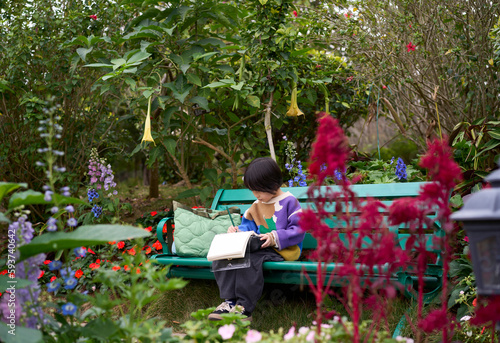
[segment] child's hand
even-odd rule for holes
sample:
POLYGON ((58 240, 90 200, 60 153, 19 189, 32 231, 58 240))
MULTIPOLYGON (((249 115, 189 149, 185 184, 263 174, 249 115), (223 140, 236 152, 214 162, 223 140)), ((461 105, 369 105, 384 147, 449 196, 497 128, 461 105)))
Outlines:
POLYGON ((274 236, 271 232, 269 233, 259 235, 261 241, 264 240, 266 241, 262 244, 261 248, 266 248, 271 246, 275 246, 276 243, 275 240, 274 236))
POLYGON ((231 226, 229 227, 227 232, 230 233, 238 232, 239 230, 238 231, 238 226, 231 226))

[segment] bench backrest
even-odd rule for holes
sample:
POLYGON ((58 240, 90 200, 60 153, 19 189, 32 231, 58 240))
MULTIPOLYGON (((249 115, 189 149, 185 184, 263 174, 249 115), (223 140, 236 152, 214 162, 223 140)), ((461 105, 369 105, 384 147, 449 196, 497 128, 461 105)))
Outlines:
MULTIPOLYGON (((404 197, 416 197, 421 187, 426 182, 412 182, 408 183, 370 184, 351 185, 351 189, 361 201, 367 198, 377 199, 389 207, 394 200, 404 197)), ((211 205, 211 209, 218 210, 224 210, 228 207, 236 206, 240 208, 242 214, 249 208, 256 199, 249 189, 219 189, 211 205)), ((309 201, 307 194, 308 187, 292 187, 281 189, 285 192, 290 191, 298 200, 303 208, 311 207, 314 208, 314 204, 309 201)), ((404 250, 407 240, 410 236, 407 226, 403 224, 397 227, 389 227, 390 230, 397 233, 400 245, 404 250)), ((427 250, 438 254, 441 251, 433 249, 433 236, 435 236, 434 228, 426 231, 427 250)), ((312 249, 316 247, 316 240, 308 233, 303 243, 303 249, 312 249)), ((337 186, 330 186, 334 192, 341 189, 337 186)), ((333 220, 330 224, 334 226, 333 220)))

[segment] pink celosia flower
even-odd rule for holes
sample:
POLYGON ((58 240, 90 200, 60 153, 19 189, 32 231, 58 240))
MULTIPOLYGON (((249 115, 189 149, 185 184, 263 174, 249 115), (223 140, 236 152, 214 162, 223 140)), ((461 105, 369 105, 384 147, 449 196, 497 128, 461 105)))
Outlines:
POLYGON ((298 14, 296 10, 295 10, 292 12, 295 17, 298 17, 298 14))
POLYGON ((262 335, 259 331, 253 330, 249 330, 247 333, 245 340, 248 343, 252 343, 261 341, 262 337, 262 335))
POLYGON ((230 339, 233 335, 235 331, 235 326, 232 324, 228 324, 221 326, 218 330, 218 332, 221 336, 223 340, 225 340, 230 339))

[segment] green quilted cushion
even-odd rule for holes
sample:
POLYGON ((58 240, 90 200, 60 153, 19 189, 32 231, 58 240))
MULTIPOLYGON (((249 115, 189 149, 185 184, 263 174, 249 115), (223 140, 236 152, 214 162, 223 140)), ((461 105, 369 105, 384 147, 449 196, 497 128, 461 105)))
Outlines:
MULTIPOLYGON (((226 233, 228 228, 232 225, 231 219, 229 218, 228 211, 215 211, 208 209, 192 209, 174 201, 174 221, 175 225, 174 238, 175 249, 178 256, 206 257, 212 241, 215 235, 221 233, 226 233)), ((231 215, 236 226, 241 224, 241 217, 239 208, 234 207, 229 209, 231 215)))

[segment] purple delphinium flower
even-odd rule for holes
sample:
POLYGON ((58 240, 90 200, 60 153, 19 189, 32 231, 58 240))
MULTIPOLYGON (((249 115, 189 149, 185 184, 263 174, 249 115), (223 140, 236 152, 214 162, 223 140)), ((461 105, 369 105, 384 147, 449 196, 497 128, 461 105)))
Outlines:
POLYGON ((403 179, 407 179, 406 166, 404 162, 401 158, 398 158, 396 166, 396 171, 395 173, 399 180, 403 179))
POLYGON ((55 218, 51 217, 50 217, 47 222, 47 231, 48 231, 52 232, 57 230, 57 224, 56 226, 57 220, 55 218))
POLYGON ((99 217, 102 213, 102 207, 95 205, 94 206, 91 211, 94 215, 95 218, 99 218, 99 217))
POLYGON ((71 227, 76 227, 78 225, 78 221, 74 218, 69 218, 67 222, 67 225, 71 227))
MULTIPOLYGON (((0 299, 0 319, 5 322, 10 324, 12 311, 15 310, 14 320, 16 324, 22 324, 27 327, 31 328, 35 328, 37 323, 37 318, 43 318, 43 313, 37 303, 38 297, 40 293, 40 288, 37 282, 41 272, 39 267, 46 258, 46 254, 38 254, 16 263, 16 278, 22 279, 26 279, 33 282, 24 288, 17 288, 11 291, 7 288, 6 293, 15 294, 13 303, 10 296, 2 296, 0 299)), ((33 229, 31 223, 26 220, 26 216, 19 217, 17 222, 11 224, 14 232, 16 242, 22 242, 22 244, 26 244, 30 242, 33 236, 33 229)))

